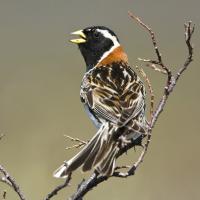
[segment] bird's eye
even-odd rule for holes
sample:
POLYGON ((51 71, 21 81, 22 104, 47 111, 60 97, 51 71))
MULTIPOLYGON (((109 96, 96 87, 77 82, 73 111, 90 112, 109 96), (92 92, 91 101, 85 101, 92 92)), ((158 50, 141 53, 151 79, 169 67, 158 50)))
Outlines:
POLYGON ((99 38, 100 34, 98 31, 94 31, 93 35, 94 35, 95 38, 99 38))

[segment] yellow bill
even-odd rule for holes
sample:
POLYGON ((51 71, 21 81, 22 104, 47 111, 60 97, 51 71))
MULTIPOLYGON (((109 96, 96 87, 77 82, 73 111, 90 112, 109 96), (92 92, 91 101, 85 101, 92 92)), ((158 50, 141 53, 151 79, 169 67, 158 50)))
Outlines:
POLYGON ((78 44, 87 42, 86 41, 86 36, 83 32, 83 30, 79 30, 71 33, 72 35, 76 35, 80 37, 81 38, 74 39, 69 40, 73 43, 78 44))

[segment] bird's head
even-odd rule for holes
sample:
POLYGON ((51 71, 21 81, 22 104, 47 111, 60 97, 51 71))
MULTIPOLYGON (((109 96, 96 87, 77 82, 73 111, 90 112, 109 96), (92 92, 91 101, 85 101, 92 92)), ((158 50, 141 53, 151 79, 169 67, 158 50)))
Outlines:
POLYGON ((115 33, 111 30, 110 29, 103 26, 91 26, 93 27, 88 27, 82 30, 76 31, 70 34, 79 36, 78 37, 78 38, 70 40, 73 43, 78 44, 79 48, 86 63, 87 69, 91 69, 95 66, 105 64, 109 64, 113 62, 123 61, 127 62, 127 57, 122 48, 119 42, 119 40, 115 33))

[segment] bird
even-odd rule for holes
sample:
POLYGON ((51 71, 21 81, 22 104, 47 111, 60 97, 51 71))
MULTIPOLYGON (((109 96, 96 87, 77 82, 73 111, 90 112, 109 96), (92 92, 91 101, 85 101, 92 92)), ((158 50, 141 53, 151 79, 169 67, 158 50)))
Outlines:
POLYGON ((69 40, 73 43, 77 44, 86 64, 86 71, 81 82, 80 97, 87 114, 97 128, 97 132, 80 151, 73 157, 62 164, 53 174, 54 177, 59 178, 65 178, 74 171, 80 167, 81 167, 83 172, 85 172, 93 169, 103 176, 112 176, 116 166, 116 161, 117 155, 121 148, 126 146, 131 140, 135 141, 139 138, 143 138, 146 133, 148 124, 145 115, 145 98, 146 96, 145 87, 141 79, 131 67, 129 64, 127 55, 124 50, 116 34, 111 29, 104 26, 92 26, 70 33, 77 38, 69 40))

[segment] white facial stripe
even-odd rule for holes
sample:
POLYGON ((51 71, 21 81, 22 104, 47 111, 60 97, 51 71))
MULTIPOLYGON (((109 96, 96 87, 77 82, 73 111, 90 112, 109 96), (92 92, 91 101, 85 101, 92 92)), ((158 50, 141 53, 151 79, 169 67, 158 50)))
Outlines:
POLYGON ((98 32, 102 33, 104 37, 111 39, 113 43, 114 44, 110 50, 106 51, 100 59, 97 64, 99 63, 105 58, 116 48, 120 46, 119 42, 117 40, 116 36, 111 35, 108 30, 97 29, 98 32))
POLYGON ((98 32, 102 33, 103 36, 112 40, 114 44, 114 47, 116 45, 117 46, 118 45, 119 47, 119 42, 117 40, 116 36, 111 35, 108 30, 97 29, 98 32))

